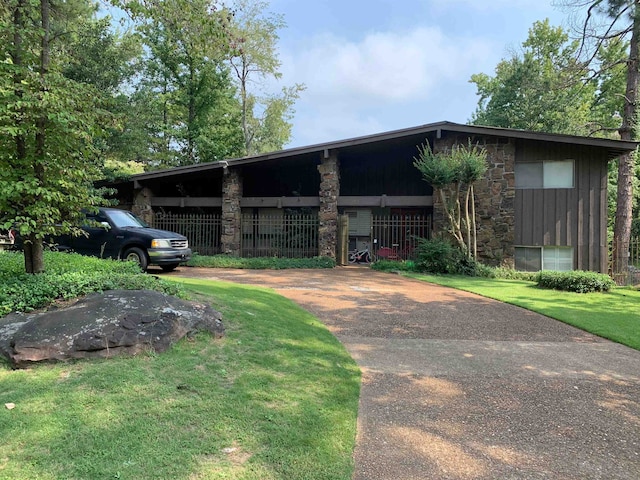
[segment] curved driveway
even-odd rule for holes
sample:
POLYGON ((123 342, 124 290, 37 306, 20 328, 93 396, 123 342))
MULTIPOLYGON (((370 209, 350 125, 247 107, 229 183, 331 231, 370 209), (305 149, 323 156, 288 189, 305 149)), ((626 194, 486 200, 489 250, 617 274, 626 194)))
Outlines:
POLYGON ((331 270, 292 270, 270 271, 181 268, 175 275, 223 280, 271 287, 319 317, 346 347, 363 371, 355 458, 354 480, 464 479, 640 479, 640 353, 531 312, 470 294, 360 267, 341 267, 331 270))

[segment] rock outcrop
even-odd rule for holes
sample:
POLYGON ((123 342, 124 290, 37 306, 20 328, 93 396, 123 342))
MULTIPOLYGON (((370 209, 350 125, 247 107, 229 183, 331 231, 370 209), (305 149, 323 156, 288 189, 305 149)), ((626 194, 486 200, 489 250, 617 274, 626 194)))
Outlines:
POLYGON ((186 301, 157 292, 144 290, 114 290, 99 294, 89 295, 68 306, 49 309, 43 312, 26 314, 12 313, 0 319, 0 354, 8 359, 16 369, 41 361, 59 361, 82 358, 104 358, 122 354, 132 355, 148 350, 162 352, 184 336, 200 331, 207 331, 219 338, 225 334, 220 313, 207 305, 186 301))

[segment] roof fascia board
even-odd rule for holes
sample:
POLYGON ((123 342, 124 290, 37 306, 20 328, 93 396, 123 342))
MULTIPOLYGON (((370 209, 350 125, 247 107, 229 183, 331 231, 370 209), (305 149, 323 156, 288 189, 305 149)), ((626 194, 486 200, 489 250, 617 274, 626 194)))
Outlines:
POLYGON ((130 179, 137 181, 217 169, 226 166, 235 166, 316 153, 320 156, 331 150, 402 138, 407 136, 426 135, 434 133, 440 139, 443 132, 461 133, 561 143, 571 143, 614 150, 618 152, 631 151, 638 147, 638 142, 545 133, 485 126, 466 125, 445 121, 420 126, 380 133, 348 139, 283 150, 255 156, 229 159, 225 162, 221 161, 187 166, 134 175, 130 179))

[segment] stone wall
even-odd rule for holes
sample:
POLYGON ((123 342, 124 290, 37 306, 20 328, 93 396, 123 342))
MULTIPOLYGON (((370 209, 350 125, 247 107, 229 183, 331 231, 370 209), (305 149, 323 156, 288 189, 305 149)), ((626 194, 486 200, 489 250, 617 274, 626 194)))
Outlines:
MULTIPOLYGON (((484 263, 495 266, 499 265, 513 267, 514 263, 515 178, 514 172, 515 158, 515 140, 498 137, 471 138, 472 145, 478 143, 486 149, 488 168, 484 178, 474 184, 477 232, 478 258, 484 263)), ((448 223, 445 217, 439 191, 434 191, 434 232, 448 231, 448 223)), ((443 151, 455 144, 468 145, 469 137, 460 135, 437 140, 433 148, 435 152, 443 151)))
POLYGON ((239 171, 225 168, 223 177, 222 192, 222 218, 221 249, 222 253, 240 257, 241 251, 241 231, 242 217, 241 213, 242 183, 242 178, 239 171))
POLYGON ((131 211, 149 225, 153 225, 153 212, 151 202, 153 195, 152 191, 146 187, 135 191, 134 194, 133 203, 131 207, 131 211))
POLYGON ((336 153, 333 152, 328 158, 323 158, 318 168, 320 175, 320 185, 319 198, 320 202, 319 213, 319 230, 318 234, 319 248, 319 255, 336 259, 336 252, 338 228, 338 199, 340 188, 339 161, 336 153))

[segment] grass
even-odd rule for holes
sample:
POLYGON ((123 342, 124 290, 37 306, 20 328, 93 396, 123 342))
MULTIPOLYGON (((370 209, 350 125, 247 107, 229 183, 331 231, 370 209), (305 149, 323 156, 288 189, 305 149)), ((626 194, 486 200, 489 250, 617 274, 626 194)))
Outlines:
POLYGON ((27 370, 11 371, 7 365, 0 365, 0 477, 18 480, 111 478, 130 479, 305 479, 348 480, 352 474, 360 374, 357 366, 337 340, 314 317, 286 299, 267 289, 206 281, 184 280, 184 287, 200 300, 210 302, 223 313, 227 334, 221 341, 204 334, 182 341, 160 356, 150 353, 134 357, 37 366, 27 370), (11 411, 2 406, 9 401, 16 405, 11 411))
POLYGON ((403 273, 408 276, 429 282, 464 290, 507 303, 519 306, 561 321, 597 335, 631 347, 640 350, 640 291, 629 288, 615 288, 605 293, 576 293, 538 288, 532 281, 493 279, 479 277, 447 276, 407 273, 403 273))
POLYGON ((334 259, 327 257, 297 258, 265 257, 244 258, 225 255, 203 256, 195 253, 187 265, 193 267, 222 268, 255 269, 285 269, 308 268, 333 268, 337 265, 334 259))
POLYGON ((46 272, 36 275, 29 275, 24 272, 24 255, 20 252, 0 252, 0 317, 14 310, 23 312, 50 305, 53 301, 69 299, 95 292, 116 289, 147 289, 159 291, 180 297, 181 293, 177 284, 167 282, 150 275, 143 274, 135 263, 89 257, 77 254, 46 251, 44 255, 46 272))

